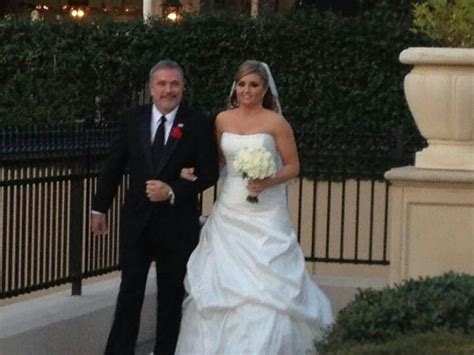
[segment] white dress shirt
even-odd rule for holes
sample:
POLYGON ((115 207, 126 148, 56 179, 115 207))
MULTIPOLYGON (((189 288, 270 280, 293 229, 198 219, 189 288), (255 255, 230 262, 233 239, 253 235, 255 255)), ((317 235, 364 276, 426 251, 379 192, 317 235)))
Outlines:
POLYGON ((155 134, 160 123, 160 119, 162 116, 166 116, 165 129, 165 139, 164 143, 166 144, 167 140, 172 128, 179 106, 178 106, 166 115, 162 114, 154 104, 152 110, 152 116, 150 128, 151 138, 151 143, 153 143, 155 134))

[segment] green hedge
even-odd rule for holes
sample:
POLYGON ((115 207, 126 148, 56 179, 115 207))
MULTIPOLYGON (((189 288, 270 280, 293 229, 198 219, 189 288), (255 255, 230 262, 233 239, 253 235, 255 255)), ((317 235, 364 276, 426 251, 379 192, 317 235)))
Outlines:
POLYGON ((473 334, 469 334, 454 332, 428 332, 426 333, 419 333, 403 335, 398 336, 394 339, 383 343, 377 342, 358 343, 352 342, 333 344, 332 348, 326 348, 321 354, 342 355, 364 355, 387 354, 405 354, 428 355, 468 355, 474 353, 474 338, 473 334))
POLYGON ((139 102, 139 93, 145 84, 150 67, 160 59, 171 58, 179 62, 184 68, 187 79, 186 102, 212 115, 221 110, 237 66, 246 59, 258 59, 266 61, 272 69, 279 89, 284 113, 295 129, 300 143, 306 150, 340 148, 388 151, 390 142, 373 146, 364 139, 349 142, 345 137, 346 131, 360 136, 370 132, 385 134, 401 126, 407 134, 406 149, 413 151, 421 144, 403 95, 403 79, 410 67, 399 63, 398 57, 403 48, 428 44, 428 40, 412 33, 409 6, 382 4, 358 16, 344 17, 312 11, 296 11, 284 16, 268 16, 256 19, 227 16, 204 16, 188 17, 179 25, 156 23, 150 26, 139 23, 105 23, 88 24, 36 22, 14 19, 0 21, 0 126, 10 125, 55 124, 60 122, 105 120, 113 122, 124 107, 139 102), (315 144, 314 135, 317 126, 326 129, 330 137, 315 144))
POLYGON ((386 342, 403 335, 436 331, 451 332, 458 332, 474 335, 474 276, 450 272, 441 276, 408 280, 401 284, 378 291, 370 289, 360 291, 354 300, 339 313, 335 325, 326 339, 326 349, 336 349, 342 344, 354 342, 359 343, 386 342))

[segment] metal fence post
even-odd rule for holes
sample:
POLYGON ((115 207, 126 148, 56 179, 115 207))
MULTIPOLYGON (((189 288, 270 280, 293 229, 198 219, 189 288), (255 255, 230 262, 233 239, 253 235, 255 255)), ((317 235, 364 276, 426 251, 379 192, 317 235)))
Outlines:
POLYGON ((83 220, 84 200, 83 196, 84 186, 84 180, 81 175, 81 162, 74 163, 71 182, 71 198, 70 221, 70 232, 69 255, 69 270, 72 281, 72 295, 81 295, 82 291, 82 252, 83 220))

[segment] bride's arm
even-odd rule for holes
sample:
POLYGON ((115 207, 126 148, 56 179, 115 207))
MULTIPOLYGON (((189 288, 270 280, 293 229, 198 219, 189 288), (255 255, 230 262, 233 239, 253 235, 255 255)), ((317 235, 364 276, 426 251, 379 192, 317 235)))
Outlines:
POLYGON ((221 138, 224 131, 223 118, 223 114, 222 112, 217 115, 215 123, 215 130, 218 153, 218 159, 220 171, 222 171, 222 170, 226 164, 225 158, 222 152, 221 147, 221 138))
POLYGON ((274 178, 274 183, 277 184, 283 183, 298 177, 300 170, 300 164, 295 140, 293 131, 289 123, 285 119, 281 119, 281 124, 277 125, 277 129, 275 135, 276 147, 282 159, 283 165, 274 178))
POLYGON ((265 189, 291 180, 299 176, 300 166, 296 144, 292 128, 286 120, 280 117, 274 125, 274 131, 273 133, 277 149, 281 157, 283 165, 273 178, 266 178, 268 179, 250 181, 248 185, 249 190, 258 194, 262 192, 265 189))

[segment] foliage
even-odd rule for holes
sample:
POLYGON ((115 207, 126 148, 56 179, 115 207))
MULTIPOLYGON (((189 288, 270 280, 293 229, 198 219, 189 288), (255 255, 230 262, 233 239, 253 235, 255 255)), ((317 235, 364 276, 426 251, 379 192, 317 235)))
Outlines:
POLYGON ((113 122, 124 107, 142 102, 147 96, 145 88, 149 69, 160 59, 172 58, 183 66, 187 80, 185 102, 213 116, 222 109, 237 67, 246 59, 260 59, 271 65, 280 94, 283 111, 295 130, 300 151, 325 153, 337 150, 351 157, 372 154, 385 156, 397 146, 406 152, 415 152, 422 143, 406 104, 403 91, 403 79, 410 68, 399 63, 398 56, 405 47, 427 44, 427 40, 411 31, 410 5, 383 3, 357 16, 345 17, 314 11, 295 11, 287 15, 268 16, 255 19, 232 16, 189 16, 179 25, 156 22, 149 26, 142 23, 88 23, 32 22, 14 18, 0 21, 0 105, 0 125, 55 125, 65 122, 113 122), (395 144, 391 139, 392 132, 403 129, 405 139, 395 144))
POLYGON ((336 355, 357 355, 380 354, 415 354, 419 355, 448 354, 470 354, 474 353, 474 338, 472 334, 444 332, 429 332, 425 333, 401 335, 392 340, 383 343, 377 342, 360 343, 352 342, 334 344, 330 347, 326 347, 322 353, 336 355))
POLYGON ((450 272, 441 276, 407 280, 401 284, 379 290, 370 289, 359 291, 354 300, 339 313, 336 323, 327 338, 327 346, 331 347, 350 342, 385 342, 405 334, 424 333, 434 331, 461 332, 472 335, 474 331, 474 276, 450 272))
POLYGON ((474 48, 474 0, 427 0, 423 2, 415 4, 413 12, 414 19, 413 23, 419 31, 426 34, 441 46, 450 47, 463 47, 474 48))

